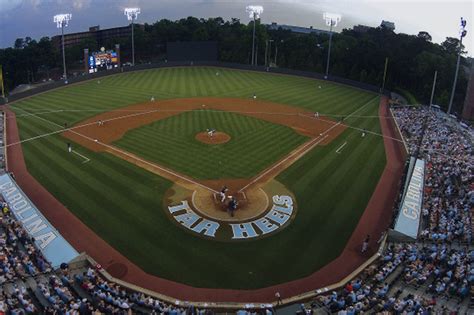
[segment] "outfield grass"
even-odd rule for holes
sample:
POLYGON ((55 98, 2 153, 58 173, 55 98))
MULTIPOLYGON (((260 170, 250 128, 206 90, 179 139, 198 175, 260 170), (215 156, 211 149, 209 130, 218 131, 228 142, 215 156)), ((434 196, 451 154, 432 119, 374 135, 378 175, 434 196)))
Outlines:
POLYGON ((148 160, 168 167, 197 179, 244 178, 250 178, 274 163, 310 138, 300 135, 287 126, 275 124, 259 119, 230 112, 209 110, 197 110, 179 114, 127 132, 124 137, 114 143, 118 146, 148 160), (214 128, 231 136, 231 140, 225 144, 217 145, 211 145, 200 142, 195 139, 196 134, 204 131, 210 127, 214 128))
MULTIPOLYGON (((382 137, 370 134, 363 138, 358 130, 349 128, 329 145, 315 148, 277 178, 296 194, 298 210, 295 220, 281 232, 257 241, 228 243, 200 239, 172 223, 161 208, 164 193, 173 183, 106 153, 95 153, 81 147, 75 149, 92 160, 84 165, 80 158, 66 153, 66 140, 59 135, 53 135, 22 143, 28 170, 57 198, 104 239, 148 272, 166 278, 200 287, 257 288, 287 281, 308 275, 338 256, 353 230, 371 195, 385 164, 385 156, 382 137), (341 154, 334 153, 345 141, 347 144, 341 154)), ((59 130, 64 121, 72 124, 106 111, 149 100, 152 95, 159 99, 200 96, 233 97, 248 98, 255 92, 260 99, 301 107, 327 115, 346 116, 356 111, 356 115, 345 120, 351 126, 380 133, 378 118, 378 98, 374 94, 339 85, 296 77, 222 69, 215 76, 216 68, 196 67, 153 70, 117 75, 101 79, 101 84, 91 81, 46 93, 17 103, 12 108, 16 111, 22 140, 59 130)))

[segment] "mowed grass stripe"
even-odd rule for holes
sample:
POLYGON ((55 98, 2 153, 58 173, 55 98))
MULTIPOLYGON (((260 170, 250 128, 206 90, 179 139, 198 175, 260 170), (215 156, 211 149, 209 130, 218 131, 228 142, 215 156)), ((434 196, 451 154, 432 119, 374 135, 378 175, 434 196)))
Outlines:
POLYGON ((257 120, 251 117, 225 112, 204 111, 206 112, 187 112, 128 132, 116 145, 143 157, 185 173, 189 176, 200 179, 216 179, 221 177, 232 178, 248 178, 275 162, 308 138, 297 134, 290 128, 261 121, 259 130, 247 130, 247 122, 257 120), (196 133, 205 130, 209 123, 202 117, 210 117, 212 122, 211 126, 227 133, 234 137, 231 141, 218 147, 207 145, 197 142, 194 138, 196 133), (170 123, 172 129, 176 121, 186 123, 174 134, 166 133, 160 133, 163 129, 160 125, 166 126, 170 123), (216 161, 223 163, 222 168, 216 170, 216 161), (243 159, 234 158, 243 154, 247 157, 243 159), (251 152, 251 154, 246 154, 242 151, 245 147, 245 152, 251 152))
MULTIPOLYGON (((299 214, 291 228, 298 226, 301 234, 311 236, 308 239, 307 248, 300 248, 305 252, 314 252, 316 246, 325 251, 334 258, 338 255, 332 246, 343 246, 352 232, 345 227, 354 224, 362 212, 370 197, 372 191, 365 189, 367 184, 374 188, 385 164, 383 143, 377 136, 371 136, 361 137, 360 132, 352 130, 346 130, 338 140, 325 147, 318 147, 296 163, 289 169, 278 177, 284 183, 293 183, 292 187, 300 204, 304 204, 304 208, 316 211, 317 215, 313 216, 309 213, 299 214), (328 246, 317 244, 320 237, 326 237, 332 231, 338 235, 337 239, 328 246), (340 156, 335 154, 335 150, 345 141, 350 141, 340 156), (308 161, 314 160, 317 155, 319 163, 310 165, 308 161), (356 178, 356 182, 348 180, 348 178, 356 178), (333 198, 321 198, 321 196, 333 196, 333 198), (354 164, 345 162, 348 161, 354 162, 354 164), (317 230, 313 227, 317 225, 317 230)), ((295 261, 295 270, 305 267, 295 261)))
MULTIPOLYGON (((362 139, 360 130, 347 129, 338 139, 326 146, 317 146, 278 177, 296 196, 297 214, 294 221, 281 232, 253 242, 222 243, 205 240, 185 231, 167 217, 164 195, 172 183, 162 178, 106 153, 95 153, 74 144, 74 148, 92 160, 84 165, 80 157, 66 153, 66 140, 59 135, 23 144, 29 170, 57 198, 109 243, 147 271, 165 278, 201 287, 248 289, 276 284, 309 275, 338 255, 366 205, 385 163, 382 138, 369 134, 362 139), (336 154, 335 150, 346 141, 348 142, 341 154, 336 154), (114 197, 103 198, 104 191, 114 197), (219 253, 219 259, 215 259, 215 253, 219 253)), ((216 95, 249 99, 255 91, 258 98, 329 114, 346 115, 366 104, 375 94, 331 83, 304 78, 208 67, 157 69, 102 78, 99 85, 96 80, 54 91, 16 103, 11 107, 19 114, 24 114, 19 108, 29 111, 49 109, 93 109, 99 112, 63 112, 40 115, 61 125, 65 120, 80 121, 98 113, 149 100, 152 94, 157 99, 216 95)), ((306 139, 285 128, 276 130, 259 120, 248 121, 243 115, 199 111, 162 125, 135 134, 135 140, 125 144, 155 159, 164 154, 163 150, 186 152, 185 157, 173 156, 172 160, 187 159, 186 166, 209 177, 209 173, 198 169, 203 165, 214 165, 214 175, 231 174, 241 175, 271 159, 266 156, 254 162, 246 156, 261 155, 268 149, 267 155, 277 159, 276 155, 306 139), (218 146, 206 153, 207 144, 195 143, 194 133, 210 127, 220 129, 227 128, 229 134, 242 140, 242 147, 218 146), (228 157, 222 160, 223 164, 218 163, 220 157, 228 157), (192 160, 192 155, 201 157, 192 160)), ((35 117, 18 117, 21 139, 60 129, 35 117)), ((379 120, 352 116, 345 123, 379 133, 379 120)), ((357 116, 377 115, 378 99, 357 112, 357 116)))

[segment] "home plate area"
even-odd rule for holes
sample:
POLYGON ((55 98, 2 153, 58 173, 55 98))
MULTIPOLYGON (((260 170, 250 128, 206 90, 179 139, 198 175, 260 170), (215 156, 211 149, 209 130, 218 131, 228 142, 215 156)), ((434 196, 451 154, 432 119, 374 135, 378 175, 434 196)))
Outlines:
POLYGON ((282 184, 274 179, 267 183, 251 186, 244 191, 239 191, 232 189, 228 189, 223 197, 221 192, 215 192, 199 187, 192 191, 177 184, 170 188, 166 196, 164 209, 176 224, 197 236, 223 241, 252 240, 281 231, 295 217, 296 207, 294 195, 282 184))

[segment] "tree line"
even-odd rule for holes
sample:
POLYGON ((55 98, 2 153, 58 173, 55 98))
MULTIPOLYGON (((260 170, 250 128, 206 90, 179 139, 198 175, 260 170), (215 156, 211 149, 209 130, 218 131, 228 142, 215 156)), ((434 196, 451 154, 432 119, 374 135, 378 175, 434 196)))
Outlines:
MULTIPOLYGON (((388 29, 378 27, 359 32, 353 29, 346 29, 334 34, 331 51, 330 74, 378 86, 382 84, 385 62, 385 58, 389 59, 385 88, 397 91, 409 91, 421 102, 425 104, 429 103, 434 72, 438 70, 438 80, 434 103, 447 107, 454 77, 457 54, 461 47, 458 39, 449 37, 440 44, 433 43, 431 36, 422 30, 418 35, 397 34, 388 29)), ((166 43, 177 41, 217 41, 219 45, 219 57, 222 62, 250 63, 253 27, 253 21, 245 25, 237 19, 225 20, 221 18, 200 19, 191 17, 173 21, 165 19, 153 23, 135 26, 135 47, 137 63, 152 62, 166 59, 166 43)), ((324 73, 326 66, 329 38, 327 33, 301 34, 282 29, 271 29, 257 21, 256 29, 257 55, 258 65, 264 65, 266 55, 273 66, 324 73), (271 49, 265 49, 270 42, 271 49)), ((0 50, 0 62, 3 66, 6 86, 8 91, 20 84, 37 82, 50 78, 59 79, 62 65, 61 52, 49 37, 44 37, 37 41, 28 37, 17 39, 12 47, 0 50)), ((83 48, 87 48, 91 51, 97 51, 100 45, 91 37, 76 46, 67 49, 66 54, 69 72, 82 71, 83 48)), ((468 78, 466 69, 470 69, 469 60, 463 57, 454 102, 454 109, 459 113, 466 93, 468 78)), ((121 44, 122 61, 129 61, 131 53, 131 38, 114 38, 100 44, 111 50, 116 43, 121 44)))

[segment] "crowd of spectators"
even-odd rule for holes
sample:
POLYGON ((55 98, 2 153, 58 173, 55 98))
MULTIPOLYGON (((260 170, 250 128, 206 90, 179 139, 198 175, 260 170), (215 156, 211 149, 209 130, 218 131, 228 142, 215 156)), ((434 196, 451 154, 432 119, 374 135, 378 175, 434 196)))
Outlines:
POLYGON ((458 297, 461 301, 469 295, 471 284, 474 284, 474 250, 462 249, 449 249, 446 244, 438 244, 432 243, 420 248, 412 246, 404 272, 403 277, 404 283, 418 287, 425 285, 427 286, 427 293, 437 296, 444 296, 448 298, 453 298, 458 297))
POLYGON ((323 308, 329 312, 344 315, 362 314, 369 312, 388 312, 392 314, 436 314, 442 312, 447 314, 451 311, 457 314, 457 309, 449 309, 444 305, 437 305, 440 299, 448 300, 453 299, 459 306, 469 296, 474 280, 474 250, 460 249, 448 249, 446 244, 396 243, 387 246, 378 263, 372 265, 365 269, 359 277, 346 284, 344 288, 319 297, 311 304, 312 308, 323 308), (406 287, 411 287, 414 291, 419 290, 417 294, 403 292, 406 287))
POLYGON ((472 216, 474 201, 474 164, 472 131, 455 122, 450 122, 451 118, 442 113, 433 111, 428 108, 404 107, 394 110, 395 117, 411 154, 419 153, 418 157, 425 160, 426 169, 423 208, 423 229, 420 236, 425 239, 437 242, 450 242, 457 241, 470 244, 472 240, 473 228, 472 216))

